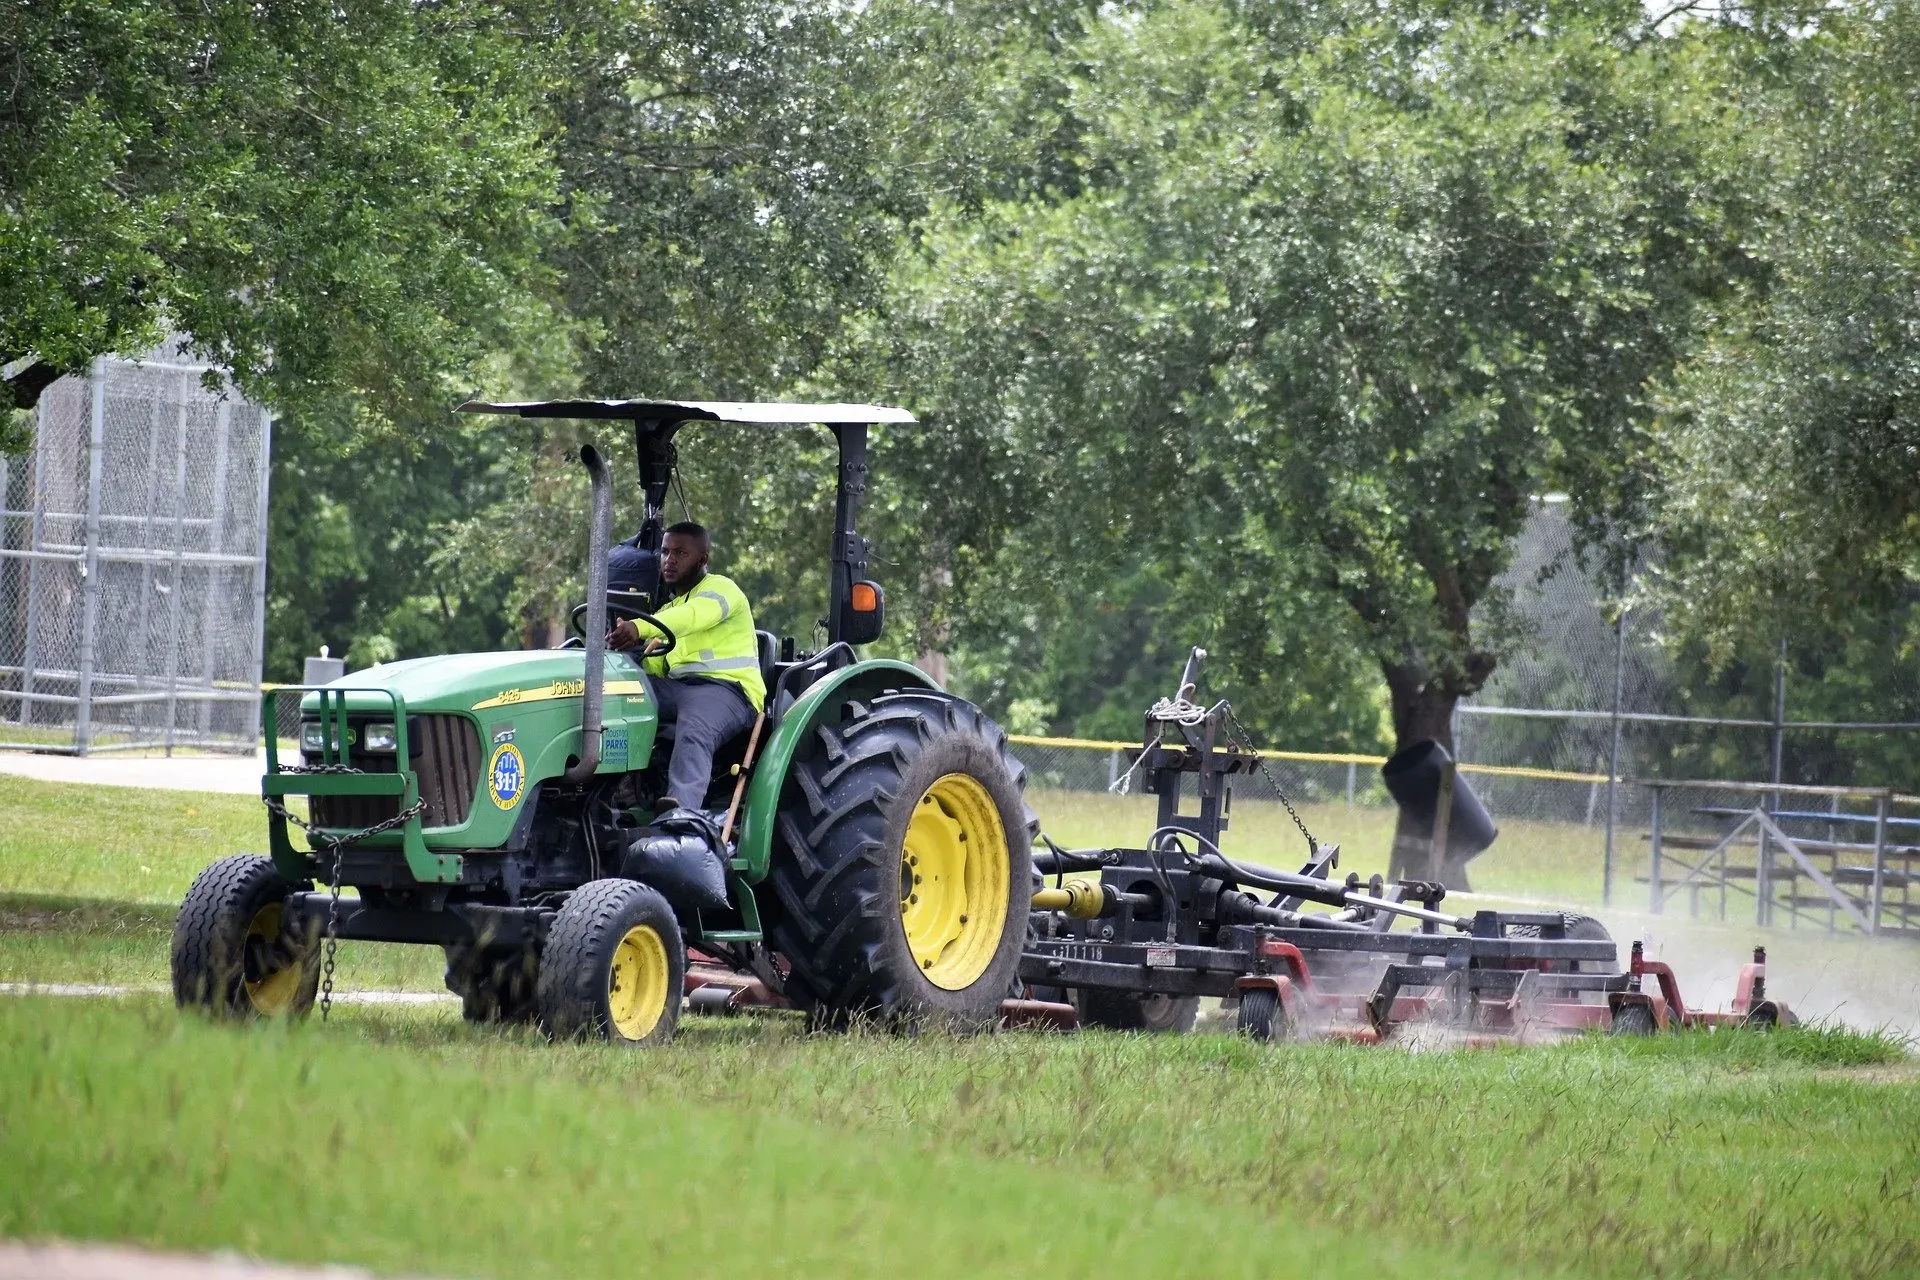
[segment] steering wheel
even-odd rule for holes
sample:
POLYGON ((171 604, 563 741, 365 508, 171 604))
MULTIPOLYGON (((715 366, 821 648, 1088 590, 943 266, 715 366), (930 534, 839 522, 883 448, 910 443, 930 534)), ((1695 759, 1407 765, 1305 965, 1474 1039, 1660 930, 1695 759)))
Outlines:
MULTIPOLYGON (((660 632, 660 636, 648 637, 642 651, 642 657, 649 657, 672 650, 678 639, 669 627, 662 623, 651 613, 625 602, 609 600, 606 607, 609 615, 621 619, 646 622, 660 632)), ((569 615, 568 628, 573 635, 584 637, 583 624, 590 602, 582 602, 574 607, 569 615)))

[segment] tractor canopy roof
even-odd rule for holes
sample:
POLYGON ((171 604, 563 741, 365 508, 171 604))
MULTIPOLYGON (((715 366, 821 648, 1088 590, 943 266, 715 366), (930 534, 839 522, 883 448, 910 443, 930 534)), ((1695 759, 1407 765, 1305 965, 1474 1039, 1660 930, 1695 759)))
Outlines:
POLYGON ((469 401, 458 407, 460 412, 508 414, 529 418, 615 419, 675 424, 692 420, 765 425, 821 425, 826 426, 892 424, 911 425, 917 422, 913 415, 900 408, 872 405, 831 403, 748 403, 622 399, 615 400, 567 399, 546 401, 500 402, 469 401))

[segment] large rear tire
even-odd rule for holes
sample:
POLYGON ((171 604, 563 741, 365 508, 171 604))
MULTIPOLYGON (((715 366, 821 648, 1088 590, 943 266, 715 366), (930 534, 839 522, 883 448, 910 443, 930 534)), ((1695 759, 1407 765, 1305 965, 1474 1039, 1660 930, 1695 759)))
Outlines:
POLYGON ((813 749, 796 758, 785 785, 769 879, 777 907, 770 925, 770 942, 791 964, 786 993, 809 1010, 816 1026, 840 1026, 861 1019, 911 1026, 933 1022, 967 1030, 991 1026, 1015 979, 1028 923, 1032 878, 1031 843, 1037 823, 1023 801, 1024 769, 1008 754, 1005 734, 975 706, 941 691, 909 690, 845 704, 838 719, 818 727, 813 749))
POLYGON ((632 880, 604 879, 589 882, 571 894, 553 922, 537 973, 536 998, 541 1023, 555 1039, 597 1038, 628 1046, 657 1045, 672 1040, 681 1013, 687 955, 676 918, 669 904, 656 890, 632 880))
POLYGON ((239 1019, 276 1016, 301 1017, 311 1009, 318 987, 320 954, 312 939, 295 937, 282 928, 283 901, 293 888, 269 858, 245 853, 221 859, 203 870, 191 886, 173 928, 170 961, 173 990, 177 1006, 199 1008, 220 1017, 239 1019))

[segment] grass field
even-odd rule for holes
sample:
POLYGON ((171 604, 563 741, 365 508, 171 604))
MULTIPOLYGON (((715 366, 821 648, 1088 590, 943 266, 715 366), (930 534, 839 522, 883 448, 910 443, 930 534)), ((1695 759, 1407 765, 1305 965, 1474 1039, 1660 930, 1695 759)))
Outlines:
MULTIPOLYGON (((1643 1043, 1587 1038, 1543 1049, 1411 1052, 1314 1045, 1258 1046, 1223 1036, 806 1037, 792 1018, 684 1022, 681 1040, 657 1053, 543 1044, 522 1033, 464 1027, 454 1006, 343 1006, 328 1025, 211 1027, 145 995, 127 1000, 0 1000, 0 1237, 103 1239, 453 1276, 707 1275, 731 1268, 817 1276, 1110 1275, 1300 1276, 1910 1274, 1920 1269, 1920 1074, 1898 1041, 1838 1030, 1684 1036, 1643 1043)), ((73 787, 0 777, 0 980, 163 985, 173 909, 195 872, 215 856, 265 843, 255 799, 73 787)), ((1151 817, 1142 800, 1037 794, 1048 829, 1069 844, 1139 838, 1151 817)), ((441 990, 437 950, 344 945, 344 986, 441 990)), ((1290 830, 1275 806, 1244 805, 1236 815, 1236 847, 1272 849, 1290 830)), ((1547 895, 1580 855, 1569 847, 1514 860, 1514 881, 1547 895)), ((1351 850, 1346 866, 1369 872, 1367 833, 1335 827, 1345 806, 1319 806, 1307 821, 1351 850)), ((1889 948, 1861 942, 1868 968, 1884 976, 1889 948)))
POLYGON ((157 1003, 14 1000, 0 1011, 0 1236, 102 1238, 470 1276, 711 1275, 735 1266, 795 1275, 1512 1275, 1903 1274, 1920 1265, 1920 1096, 1911 1070, 1884 1041, 1841 1033, 1726 1034, 1633 1044, 1595 1038, 1545 1050, 1412 1054, 1323 1046, 1263 1048, 1225 1037, 806 1038, 789 1019, 696 1024, 668 1051, 639 1054, 470 1031, 448 1014, 353 1008, 327 1026, 211 1028, 157 1003))

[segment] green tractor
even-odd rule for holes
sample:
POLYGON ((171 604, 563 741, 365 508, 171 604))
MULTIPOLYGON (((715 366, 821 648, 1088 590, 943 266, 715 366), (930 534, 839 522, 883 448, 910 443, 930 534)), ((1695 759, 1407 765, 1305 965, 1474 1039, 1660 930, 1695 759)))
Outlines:
POLYGON ((235 854, 208 866, 190 888, 172 936, 172 980, 177 1003, 234 1018, 309 1012, 338 939, 441 946, 449 985, 471 1021, 535 1021, 551 1035, 650 1045, 672 1038, 680 1014, 690 949, 758 979, 825 1026, 870 1018, 886 1024, 987 1025, 1014 988, 1028 921, 1035 822, 1023 799, 1024 773, 995 723, 908 663, 859 656, 883 629, 884 593, 865 576, 868 547, 853 526, 866 485, 868 428, 915 422, 905 411, 875 406, 626 401, 467 403, 465 411, 630 422, 645 505, 638 549, 658 551, 679 431, 697 422, 826 426, 840 450, 825 645, 814 653, 762 631, 759 656, 768 694, 759 722, 718 754, 706 806, 726 819, 700 846, 712 865, 689 872, 671 856, 688 838, 655 827, 670 749, 649 676, 633 656, 605 649, 609 614, 650 619, 647 591, 608 592, 612 481, 597 450, 582 448, 593 499, 587 599, 572 612, 574 637, 557 650, 452 655, 391 663, 302 692, 298 764, 282 760, 270 735, 262 793, 268 804, 270 856, 235 854), (287 796, 307 796, 307 849, 290 839, 287 796))

